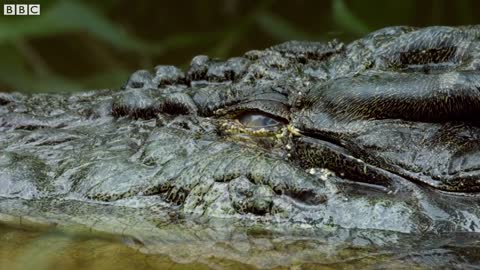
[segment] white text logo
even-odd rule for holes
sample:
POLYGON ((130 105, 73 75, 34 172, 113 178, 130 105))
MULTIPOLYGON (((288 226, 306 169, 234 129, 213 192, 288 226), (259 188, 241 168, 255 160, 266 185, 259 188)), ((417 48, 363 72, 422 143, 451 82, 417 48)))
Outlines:
POLYGON ((40 15, 40 4, 4 4, 4 15, 40 15))

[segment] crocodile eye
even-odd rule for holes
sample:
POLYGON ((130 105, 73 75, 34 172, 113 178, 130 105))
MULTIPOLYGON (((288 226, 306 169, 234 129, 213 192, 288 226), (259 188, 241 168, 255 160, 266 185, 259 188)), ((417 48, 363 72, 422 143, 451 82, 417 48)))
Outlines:
POLYGON ((282 125, 282 123, 273 118, 263 114, 255 113, 248 113, 250 114, 245 114, 240 116, 238 119, 245 127, 255 129, 259 129, 263 128, 267 129, 274 128, 280 125, 282 125))

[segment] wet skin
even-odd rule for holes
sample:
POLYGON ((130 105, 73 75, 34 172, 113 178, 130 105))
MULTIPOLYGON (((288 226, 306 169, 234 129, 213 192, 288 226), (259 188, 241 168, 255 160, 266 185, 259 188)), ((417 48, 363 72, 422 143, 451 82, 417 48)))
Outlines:
POLYGON ((244 56, 222 61, 203 56, 195 56, 187 73, 170 66, 158 66, 153 74, 144 70, 135 72, 120 91, 102 90, 74 94, 0 95, 0 212, 12 216, 35 216, 35 220, 63 222, 69 217, 83 216, 77 222, 93 228, 100 218, 121 218, 124 224, 137 223, 144 214, 150 218, 215 218, 282 226, 303 225, 410 232, 475 232, 479 230, 480 152, 480 26, 463 27, 434 27, 419 29, 408 27, 385 28, 351 43, 289 42, 264 50, 249 51, 244 56), (104 209, 140 208, 136 217, 116 216, 104 209), (92 212, 86 218, 84 208, 92 212))

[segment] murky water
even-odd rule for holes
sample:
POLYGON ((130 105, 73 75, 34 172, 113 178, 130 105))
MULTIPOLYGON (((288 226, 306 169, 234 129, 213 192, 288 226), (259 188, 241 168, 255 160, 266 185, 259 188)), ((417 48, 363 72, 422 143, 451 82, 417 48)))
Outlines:
POLYGON ((325 225, 312 226, 243 220, 215 219, 211 217, 192 219, 175 215, 173 209, 160 207, 123 207, 119 205, 97 204, 72 200, 67 201, 46 199, 28 200, 2 198, 0 202, 0 269, 199 269, 436 269, 440 268, 477 269, 480 264, 480 233, 450 233, 446 234, 414 233, 361 229, 348 229, 325 225))
MULTIPOLYGON (((1 226, 0 231, 0 269, 111 269, 211 269, 202 263, 177 263, 168 258, 168 256, 143 254, 132 248, 128 247, 121 242, 121 238, 107 238, 89 237, 72 234, 67 234, 56 231, 38 231, 1 226)), ((244 267, 238 269, 248 269, 244 267)))
MULTIPOLYGON (((167 255, 142 253, 138 248, 128 246, 122 242, 123 238, 90 237, 83 235, 68 234, 57 231, 41 231, 3 226, 0 229, 0 269, 133 269, 258 269, 255 266, 238 261, 225 259, 221 256, 206 258, 199 258, 199 261, 185 262, 178 262, 172 259, 167 255)), ((387 255, 370 256, 354 250, 346 251, 349 255, 344 258, 345 254, 339 254, 337 258, 343 260, 333 263, 331 262, 333 258, 318 258, 319 262, 301 263, 275 267, 272 269, 313 269, 352 268, 371 266, 380 262, 385 263, 392 255, 387 255)), ((389 263, 400 268, 399 262, 393 261, 389 263)))
POLYGON ((48 229, 35 230, 31 228, 1 225, 0 230, 0 269, 163 269, 430 269, 440 267, 477 269, 475 260, 479 254, 477 239, 473 243, 468 235, 462 235, 450 238, 456 240, 439 243, 432 237, 418 238, 387 233, 373 234, 354 233, 343 230, 333 231, 323 235, 303 237, 296 236, 290 237, 249 232, 245 235, 232 234, 228 240, 210 242, 199 237, 193 241, 178 238, 177 241, 152 239, 143 243, 128 237, 99 235, 92 232, 70 233, 66 230, 48 229), (395 246, 397 240, 399 245, 395 246))

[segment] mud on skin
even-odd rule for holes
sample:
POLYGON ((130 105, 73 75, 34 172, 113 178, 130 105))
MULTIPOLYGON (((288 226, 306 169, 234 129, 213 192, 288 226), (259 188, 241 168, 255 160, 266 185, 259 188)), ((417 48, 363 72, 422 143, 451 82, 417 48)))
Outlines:
POLYGON ((222 61, 204 56, 195 56, 186 72, 171 66, 157 66, 153 72, 142 70, 133 73, 121 90, 99 90, 74 94, 0 94, 0 215, 6 223, 11 216, 35 216, 35 220, 62 222, 59 211, 72 218, 82 216, 89 222, 76 218, 76 222, 92 227, 97 223, 85 217, 85 209, 91 209, 99 220, 116 210, 96 212, 94 205, 116 209, 141 209, 127 219, 135 224, 156 218, 155 209, 163 209, 157 219, 163 219, 166 213, 174 213, 175 218, 221 219, 237 224, 253 222, 267 226, 331 226, 347 229, 372 229, 407 233, 442 232, 479 232, 480 151, 480 26, 422 28, 396 27, 382 29, 349 44, 292 41, 263 50, 252 50, 241 56, 222 61))

